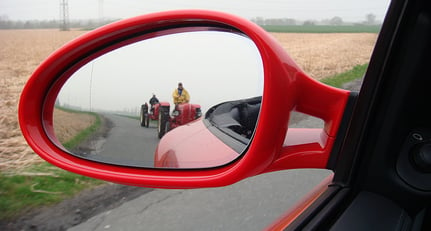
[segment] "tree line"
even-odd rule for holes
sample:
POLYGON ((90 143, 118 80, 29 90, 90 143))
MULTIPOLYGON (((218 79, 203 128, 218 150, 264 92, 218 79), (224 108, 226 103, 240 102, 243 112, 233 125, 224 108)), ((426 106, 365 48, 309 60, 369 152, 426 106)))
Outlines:
MULTIPOLYGON (((0 29, 52 29, 61 28, 62 22, 59 20, 54 19, 50 20, 9 20, 7 16, 0 16, 0 29)), ((113 22, 118 20, 116 19, 106 19, 102 21, 97 19, 90 19, 86 20, 70 20, 68 24, 68 28, 78 28, 91 29, 113 22)))
POLYGON ((363 21, 359 22, 345 22, 341 17, 337 16, 331 18, 318 21, 319 20, 307 20, 301 21, 291 18, 271 18, 255 17, 250 20, 259 25, 265 26, 266 25, 299 25, 332 25, 336 26, 345 25, 377 25, 381 23, 376 20, 376 15, 375 15, 371 13, 366 15, 363 21))
MULTIPOLYGON (((315 20, 310 20, 300 21, 295 19, 289 18, 269 18, 257 17, 250 19, 255 23, 262 26, 269 25, 337 25, 335 26, 344 25, 354 24, 371 25, 376 25, 380 23, 376 21, 376 16, 373 14, 367 14, 363 22, 351 23, 346 22, 340 17, 336 16, 332 18, 319 21, 315 20)), ((0 29, 49 29, 62 28, 62 22, 59 20, 11 20, 5 15, 0 16, 0 29)), ((87 20, 71 20, 68 24, 68 28, 76 28, 91 29, 113 22, 119 19, 106 19, 102 21, 98 19, 89 19, 87 20)))

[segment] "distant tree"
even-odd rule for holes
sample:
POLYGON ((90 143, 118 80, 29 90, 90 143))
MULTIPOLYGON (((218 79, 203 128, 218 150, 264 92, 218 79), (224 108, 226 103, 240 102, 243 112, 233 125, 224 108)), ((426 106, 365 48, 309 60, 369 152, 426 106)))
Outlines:
POLYGON ((375 15, 371 13, 366 15, 366 19, 365 24, 370 25, 376 24, 375 23, 376 19, 376 15, 375 15))
POLYGON ((265 25, 277 25, 281 24, 279 22, 280 20, 278 19, 270 18, 265 20, 265 25))
POLYGON ((251 19, 251 21, 259 25, 296 25, 296 20, 291 18, 268 18, 268 19, 261 17, 255 17, 251 19))
POLYGON ((262 17, 255 17, 251 19, 251 21, 259 25, 265 25, 265 19, 262 17))
POLYGON ((24 25, 24 29, 33 29, 37 26, 35 26, 35 21, 31 21, 27 20, 28 21, 25 21, 24 25))
POLYGON ((10 29, 11 27, 11 23, 8 16, 6 15, 0 15, 0 29, 10 29))
POLYGON ((291 18, 285 18, 284 20, 283 18, 284 24, 285 25, 296 25, 296 20, 291 18))
POLYGON ((329 20, 329 24, 332 25, 342 25, 343 23, 343 21, 341 17, 336 16, 334 17, 329 20))
POLYGON ((303 25, 306 26, 312 26, 316 25, 316 21, 312 20, 308 20, 304 21, 303 25))

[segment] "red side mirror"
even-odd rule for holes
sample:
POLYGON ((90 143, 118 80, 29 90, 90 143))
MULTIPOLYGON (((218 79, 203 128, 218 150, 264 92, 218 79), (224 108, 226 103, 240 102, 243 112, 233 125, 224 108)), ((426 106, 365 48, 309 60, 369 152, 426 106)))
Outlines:
MULTIPOLYGON (((279 44, 268 33, 258 26, 244 19, 228 14, 210 11, 192 10, 169 12, 150 14, 117 22, 90 32, 70 42, 52 54, 37 68, 27 83, 22 93, 19 108, 19 121, 24 136, 34 151, 47 161, 64 169, 87 176, 124 184, 165 188, 189 188, 222 186, 234 183, 245 178, 270 171, 298 168, 326 168, 349 96, 349 92, 324 85, 308 77, 294 62, 279 44), (249 143, 236 159, 213 166, 197 169, 163 169, 133 166, 126 164, 104 163, 70 154, 60 143, 56 137, 53 126, 53 110, 60 89, 73 74, 87 63, 118 48, 138 42, 171 34, 206 30, 224 31, 248 37, 254 44, 262 59, 264 84, 258 121, 249 143), (321 119, 326 123, 323 129, 288 129, 290 113, 295 110, 321 119)), ((216 145, 210 149, 224 155, 227 151, 216 145)), ((201 150, 199 146, 195 150, 197 156, 201 150)), ((189 155, 193 150, 186 149, 189 155)))

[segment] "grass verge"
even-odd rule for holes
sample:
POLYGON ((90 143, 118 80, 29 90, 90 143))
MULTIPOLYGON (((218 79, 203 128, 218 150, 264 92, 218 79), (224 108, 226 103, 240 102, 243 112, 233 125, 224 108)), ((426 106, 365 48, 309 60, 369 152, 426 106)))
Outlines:
POLYGON ((353 69, 343 73, 337 74, 333 76, 322 79, 321 82, 334 87, 341 88, 343 84, 354 80, 363 77, 368 67, 368 64, 364 64, 362 65, 358 65, 353 67, 353 69))
MULTIPOLYGON (((19 172, 18 174, 8 175, 0 173, 0 220, 5 220, 12 219, 29 210, 43 206, 47 206, 58 203, 65 199, 74 195, 86 188, 92 187, 105 183, 103 181, 83 176, 66 171, 51 165, 47 162, 38 164, 19 172)), ((96 121, 90 126, 79 133, 74 138, 63 144, 67 149, 71 149, 83 141, 100 128, 101 124, 100 116, 94 113, 87 113, 96 116, 96 121)), ((84 113, 62 108, 60 110, 76 113, 84 113)))
POLYGON ((65 199, 74 195, 84 189, 102 184, 103 181, 98 180, 75 174, 58 168, 47 163, 42 163, 29 168, 17 175, 8 176, 0 173, 0 220, 5 220, 12 219, 27 211, 38 207, 51 205, 60 202, 65 199))
POLYGON ((73 149, 75 147, 81 143, 97 131, 101 126, 101 120, 100 116, 95 113, 91 112, 81 112, 79 113, 84 113, 92 115, 96 118, 95 122, 90 126, 80 132, 74 137, 68 141, 64 143, 63 144, 64 147, 69 150, 73 149))

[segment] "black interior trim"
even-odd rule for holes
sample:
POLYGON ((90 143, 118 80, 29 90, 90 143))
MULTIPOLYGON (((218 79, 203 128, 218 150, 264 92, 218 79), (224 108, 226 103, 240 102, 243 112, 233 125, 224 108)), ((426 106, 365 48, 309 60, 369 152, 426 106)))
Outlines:
POLYGON ((400 21, 403 16, 406 6, 406 1, 392 1, 383 25, 381 30, 366 73, 364 79, 361 90, 358 97, 347 133, 334 169, 335 174, 334 178, 334 182, 340 185, 350 185, 354 173, 357 168, 358 157, 361 150, 361 145, 364 141, 366 134, 365 135, 369 122, 369 117, 371 113, 371 106, 375 101, 378 87, 381 83, 383 77, 383 73, 392 54, 395 39, 400 26, 400 21))
POLYGON ((346 133, 351 121, 353 111, 357 101, 358 96, 358 92, 350 92, 349 98, 346 106, 345 109, 341 123, 337 133, 336 139, 331 152, 330 157, 327 164, 327 169, 329 169, 334 170, 337 162, 338 157, 339 159, 339 154, 342 146, 345 141, 344 137, 346 136, 346 133))
POLYGON ((397 230, 401 231, 410 229, 412 225, 412 220, 406 211, 395 203, 387 198, 371 192, 362 191, 353 201, 347 209, 329 230, 332 231, 343 231, 347 230, 352 231, 377 230, 381 231, 390 230, 397 230))
POLYGON ((242 153, 246 149, 254 134, 256 125, 257 124, 261 105, 262 96, 258 96, 251 98, 224 102, 210 108, 206 113, 204 123, 211 132, 223 142, 239 153, 242 153))
POLYGON ((336 208, 338 208, 344 206, 344 202, 348 196, 349 194, 350 189, 346 188, 341 188, 340 186, 340 189, 336 194, 325 206, 321 208, 318 215, 314 216, 311 220, 300 229, 305 230, 314 230, 318 229, 322 230, 322 229, 326 230, 327 229, 332 225, 334 218, 339 216, 340 210, 336 208))
POLYGON ((326 191, 314 202, 291 223, 285 230, 289 231, 298 230, 302 230, 310 221, 316 217, 325 206, 333 200, 336 195, 339 195, 340 199, 346 194, 344 193, 338 193, 341 189, 341 187, 334 185, 330 185, 326 191))

